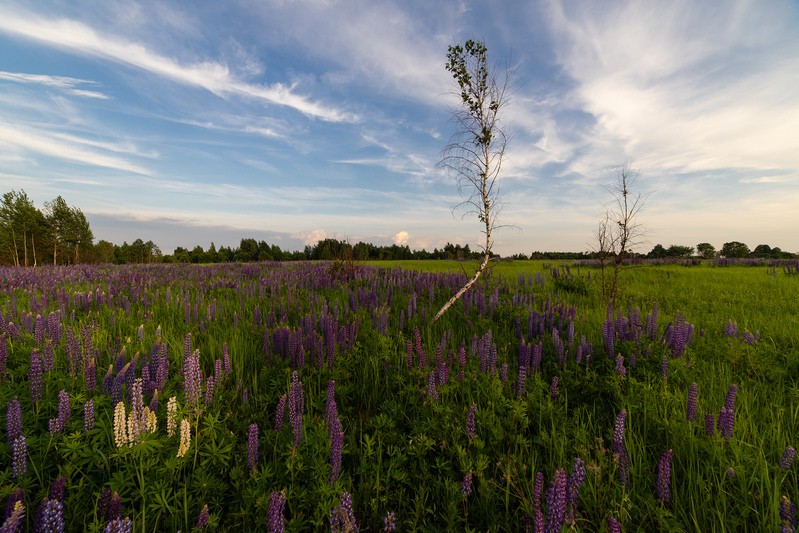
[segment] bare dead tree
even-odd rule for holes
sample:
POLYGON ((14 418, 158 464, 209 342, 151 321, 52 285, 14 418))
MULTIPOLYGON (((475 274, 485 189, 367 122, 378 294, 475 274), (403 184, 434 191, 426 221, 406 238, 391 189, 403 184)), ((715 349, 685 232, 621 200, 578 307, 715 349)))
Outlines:
POLYGON ((464 45, 449 46, 446 67, 457 83, 457 92, 461 100, 459 108, 453 112, 453 118, 457 126, 456 131, 443 152, 439 165, 456 178, 459 192, 466 199, 457 207, 465 210, 463 217, 475 215, 481 223, 485 239, 482 249, 484 254, 479 267, 470 280, 449 299, 433 318, 434 323, 465 293, 474 285, 487 266, 491 255, 492 232, 496 227, 496 218, 500 205, 498 201, 500 187, 498 180, 508 139, 500 126, 500 113, 509 102, 507 92, 510 73, 507 69, 501 79, 496 76, 488 59, 486 45, 481 41, 467 40, 464 45))
POLYGON ((596 254, 600 263, 600 267, 603 298, 615 301, 620 291, 620 274, 625 262, 630 256, 634 247, 642 242, 645 230, 638 220, 638 215, 644 204, 648 195, 634 191, 638 173, 634 171, 625 163, 618 172, 616 181, 612 184, 604 186, 612 198, 606 208, 604 219, 600 221, 594 233, 596 254))

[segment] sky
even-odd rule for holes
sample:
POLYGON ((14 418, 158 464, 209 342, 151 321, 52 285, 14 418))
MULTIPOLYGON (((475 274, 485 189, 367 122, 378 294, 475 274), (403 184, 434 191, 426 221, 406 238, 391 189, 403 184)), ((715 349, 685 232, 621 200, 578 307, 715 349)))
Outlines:
POLYGON ((484 41, 498 73, 511 72, 509 98, 500 122, 509 139, 499 182, 501 207, 493 250, 502 255, 540 251, 585 251, 594 248, 594 231, 612 197, 607 190, 624 164, 637 173, 634 190, 647 198, 637 220, 646 232, 636 251, 647 253, 654 245, 741 242, 799 252, 799 5, 796 1, 634 0, 439 1, 417 0, 96 0, 3 1, 0 19, 0 191, 25 190, 39 208, 59 195, 86 214, 96 237, 116 243, 153 240, 166 254, 178 247, 238 246, 241 238, 256 238, 292 251, 326 238, 431 250, 452 242, 480 249, 481 222, 457 207, 465 198, 439 161, 456 128, 451 115, 458 105, 454 80, 444 68, 448 46, 472 39, 484 41))

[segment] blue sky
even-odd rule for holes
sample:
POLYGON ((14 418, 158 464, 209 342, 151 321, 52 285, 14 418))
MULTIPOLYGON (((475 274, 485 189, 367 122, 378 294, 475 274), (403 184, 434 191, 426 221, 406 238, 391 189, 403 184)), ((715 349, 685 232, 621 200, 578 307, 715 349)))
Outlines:
POLYGON ((2 191, 25 189, 39 208, 59 194, 86 214, 97 238, 113 241, 152 240, 167 254, 177 246, 237 245, 241 237, 254 237, 293 251, 325 237, 432 249, 448 242, 480 245, 480 222, 451 210, 462 200, 453 180, 435 165, 452 133, 453 82, 444 68, 447 46, 471 38, 484 40, 496 64, 514 70, 512 99, 503 116, 504 129, 511 134, 501 180, 503 206, 494 249, 500 253, 588 250, 609 194, 604 189, 624 162, 639 172, 637 187, 649 197, 639 219, 648 236, 637 251, 647 252, 655 244, 721 244, 734 240, 799 252, 799 4, 794 1, 546 1, 490 2, 349 0, 116 1, 4 1, 0 18, 0 183, 2 191))

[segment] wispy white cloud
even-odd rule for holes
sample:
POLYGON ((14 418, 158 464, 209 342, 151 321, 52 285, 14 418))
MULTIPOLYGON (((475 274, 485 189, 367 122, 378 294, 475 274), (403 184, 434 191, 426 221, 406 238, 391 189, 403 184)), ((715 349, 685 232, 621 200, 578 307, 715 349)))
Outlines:
POLYGON ((296 86, 279 83, 268 85, 253 84, 239 79, 232 75, 227 65, 208 60, 185 64, 151 50, 144 44, 106 35, 79 21, 67 19, 45 19, 34 14, 8 10, 0 20, 0 31, 63 50, 100 57, 144 70, 158 76, 186 85, 202 88, 222 97, 233 95, 250 98, 292 108, 308 116, 334 122, 358 120, 356 116, 336 107, 324 104, 295 92, 296 86))
POLYGON ((70 77, 21 73, 4 71, 0 71, 0 80, 4 80, 19 83, 34 84, 63 89, 69 94, 83 97, 99 99, 108 99, 109 96, 97 91, 77 88, 86 85, 95 85, 95 82, 70 77))

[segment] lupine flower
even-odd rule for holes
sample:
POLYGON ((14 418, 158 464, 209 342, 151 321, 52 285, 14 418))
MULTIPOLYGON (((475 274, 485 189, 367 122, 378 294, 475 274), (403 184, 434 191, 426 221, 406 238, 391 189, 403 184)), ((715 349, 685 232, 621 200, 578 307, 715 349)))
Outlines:
POLYGON ((17 533, 23 530, 25 519, 25 507, 22 501, 16 500, 11 510, 7 514, 5 520, 0 528, 0 532, 5 533, 17 533))
POLYGON ((726 468, 725 473, 729 478, 733 479, 736 477, 736 473, 734 469, 730 466, 726 468))
POLYGON ((392 512, 388 512, 384 519, 383 531, 386 533, 390 533, 396 531, 397 527, 395 514, 392 512))
POLYGON ((544 474, 541 472, 537 472, 535 476, 534 493, 533 501, 534 507, 534 531, 537 533, 543 533, 545 529, 545 519, 541 503, 542 497, 544 490, 544 474))
POLYGON ((545 530, 548 533, 555 533, 560 532, 565 521, 566 515, 567 496, 566 492, 567 488, 567 479, 565 471, 561 468, 558 468, 550 484, 550 488, 546 490, 547 510, 545 530))
POLYGON ((626 409, 622 409, 617 415, 616 420, 614 427, 613 440, 613 448, 614 452, 618 452, 622 448, 624 447, 623 443, 625 432, 625 424, 627 416, 627 412, 626 409))
POLYGON ((619 375, 626 376, 627 372, 626 368, 624 366, 624 357, 619 353, 618 353, 615 360, 616 365, 615 368, 616 371, 619 375))
POLYGON ((438 392, 436 386, 436 377, 435 372, 431 372, 428 377, 427 390, 427 396, 434 400, 438 400, 439 398, 438 392))
POLYGON ((737 395, 738 390, 738 386, 736 384, 732 384, 728 390, 725 401, 725 407, 729 410, 735 410, 735 403, 737 395))
POLYGON ((207 407, 213 402, 214 391, 215 385, 215 380, 214 376, 209 376, 206 381, 206 386, 205 397, 204 402, 207 407))
POLYGON ((471 470, 465 474, 461 486, 461 491, 463 495, 467 497, 472 494, 473 486, 473 475, 471 470))
POLYGON ((712 436, 715 432, 715 416, 711 413, 707 413, 705 416, 705 431, 707 436, 712 436))
POLYGON ((133 529, 132 521, 128 518, 117 518, 110 521, 106 526, 103 533, 132 533, 133 529))
POLYGON ((64 493, 66 485, 66 477, 61 476, 52 484, 48 496, 51 500, 55 500, 64 501, 64 493))
MULTIPOLYGON (((20 486, 10 494, 6 502, 5 515, 7 518, 11 515, 18 501, 24 503, 24 490, 20 486)), ((4 530, 0 528, 0 531, 6 531, 4 530)))
POLYGON ((359 531, 352 506, 352 498, 349 492, 343 492, 341 496, 339 506, 333 509, 331 517, 331 531, 334 533, 350 533, 359 531))
POLYGON ((558 376, 553 376, 550 387, 550 397, 553 402, 557 400, 559 395, 558 384, 559 380, 558 376))
POLYGON ((180 427, 180 441, 179 448, 177 453, 177 457, 184 457, 188 450, 190 446, 191 442, 191 429, 188 420, 182 419, 180 427))
POLYGON ((784 471, 788 471, 791 467, 793 463, 797 453, 795 448, 788 446, 784 451, 783 455, 779 464, 779 467, 784 471))
POLYGON ((89 399, 84 405, 84 434, 86 434, 94 428, 95 416, 95 410, 93 400, 89 399))
POLYGON ((335 381, 330 380, 327 387, 325 418, 325 423, 329 428, 332 426, 333 422, 337 416, 337 406, 335 400, 335 381))
POLYGON ((795 533, 796 519, 795 514, 796 510, 796 506, 792 504, 790 500, 787 496, 783 495, 780 504, 780 509, 781 533, 795 533))
POLYGON ((737 338, 738 334, 738 329, 736 324, 730 319, 726 325, 724 332, 724 336, 737 338))
POLYGON ((167 406, 167 435, 170 437, 174 435, 177 428, 177 408, 178 410, 177 400, 175 396, 169 398, 167 406))
POLYGON ((294 437, 293 442, 293 447, 296 448, 300 445, 302 437, 303 416, 304 402, 304 395, 297 371, 293 371, 288 400, 289 406, 289 419, 292 429, 294 437))
POLYGON ((573 524, 575 519, 580 487, 584 483, 586 475, 585 462, 580 458, 575 456, 572 472, 569 476, 567 482, 567 501, 568 507, 566 520, 573 524))
POLYGON ((96 388, 96 365, 93 358, 88 358, 85 367, 85 373, 84 380, 85 386, 87 391, 94 391, 96 388))
POLYGON ((267 529, 268 533, 284 533, 284 518, 283 513, 286 502, 285 491, 279 492, 273 491, 270 495, 270 502, 267 517, 267 529))
POLYGON ((282 395, 279 399, 278 404, 276 410, 275 417, 274 430, 279 432, 282 427, 285 411, 287 399, 287 395, 282 395))
POLYGON ((745 343, 751 346, 755 345, 756 341, 759 337, 758 331, 753 334, 745 329, 740 339, 745 343))
POLYGON ((15 396, 9 403, 7 407, 7 419, 6 423, 7 427, 7 438, 10 446, 18 436, 22 435, 21 405, 15 396))
POLYGON ((144 430, 150 433, 155 433, 157 430, 157 416, 155 412, 150 410, 149 406, 144 407, 142 416, 144 420, 144 430))
POLYGON ((657 481, 657 498, 662 502, 668 502, 670 498, 671 475, 672 449, 667 449, 661 456, 658 464, 657 481))
POLYGON ((49 431, 51 435, 62 432, 70 420, 70 402, 69 393, 63 390, 58 393, 59 399, 57 418, 49 420, 49 431))
POLYGON ((477 408, 477 403, 472 403, 467 414, 466 435, 469 440, 473 439, 476 435, 475 420, 477 408))
MULTIPOLYGON (((4 330, 0 335, 0 381, 4 381, 5 377, 7 365, 8 351, 8 345, 7 334, 4 330)), ((0 327, 0 331, 4 328, 0 327)))
POLYGON ((12 473, 15 478, 18 478, 27 472, 27 453, 26 440, 25 436, 20 434, 15 439, 11 444, 12 454, 12 473))
POLYGON ((201 510, 198 516, 196 523, 196 527, 201 530, 206 528, 208 526, 210 517, 209 516, 208 506, 206 503, 201 510))
POLYGON ((256 468, 258 456, 258 425, 255 423, 251 423, 248 428, 248 457, 247 461, 248 469, 252 471, 256 468))
POLYGON ((718 420, 718 426, 723 438, 727 441, 731 439, 734 427, 735 417, 735 411, 731 410, 726 407, 722 407, 718 420))
POLYGON ((35 403, 41 400, 43 390, 42 379, 43 375, 42 360, 41 356, 38 350, 34 349, 31 353, 30 358, 30 363, 28 375, 31 400, 35 403))
POLYGON ((342 458, 343 434, 343 429, 340 419, 335 418, 331 427, 330 433, 331 441, 331 465, 329 483, 334 484, 340 475, 342 458))
POLYGON ((42 503, 39 509, 34 526, 35 531, 43 533, 56 533, 65 531, 64 516, 64 509, 62 501, 46 498, 42 503))
POLYGON ((620 523, 612 516, 608 516, 608 529, 609 533, 620 533, 622 532, 620 523))
MULTIPOLYGON (((203 378, 202 371, 200 367, 200 354, 199 350, 195 350, 189 356, 184 358, 184 365, 183 370, 185 397, 187 405, 195 408, 199 407, 200 402, 202 395, 202 388, 203 378)), ((190 334, 186 337, 190 339, 190 334)))
POLYGON ((114 412, 114 433, 115 443, 118 448, 128 444, 127 421, 126 411, 124 403, 120 401, 116 405, 114 412))
POLYGON ((121 516, 122 509, 121 508, 121 498, 118 492, 114 491, 110 498, 106 512, 106 520, 113 521, 119 519, 121 516))
POLYGON ((664 354, 661 361, 661 375, 662 379, 667 380, 669 376, 669 359, 667 354, 664 354))
POLYGON ((687 421, 692 422, 696 420, 697 414, 697 408, 698 386, 696 383, 692 383, 689 388, 686 412, 686 417, 687 421))

